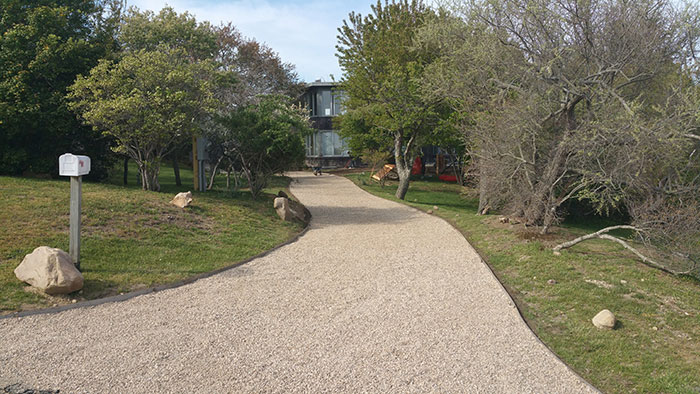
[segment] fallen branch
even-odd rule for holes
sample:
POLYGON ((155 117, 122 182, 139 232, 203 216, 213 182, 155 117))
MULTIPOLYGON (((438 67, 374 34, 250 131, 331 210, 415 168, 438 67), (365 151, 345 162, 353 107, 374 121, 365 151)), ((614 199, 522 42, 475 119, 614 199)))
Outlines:
POLYGON ((690 274, 693 270, 683 271, 674 271, 655 261, 645 256, 622 239, 610 235, 605 233, 618 229, 628 229, 636 231, 643 231, 640 229, 630 225, 618 225, 605 228, 593 233, 582 236, 570 241, 555 246, 552 250, 556 255, 560 255, 560 250, 571 247, 583 241, 595 238, 609 240, 617 243, 633 253, 645 264, 650 266, 675 275, 690 274))
POLYGON ((562 249, 565 249, 573 246, 583 241, 594 238, 600 238, 602 234, 615 230, 620 229, 628 229, 636 231, 640 231, 641 230, 633 226, 627 225, 616 225, 618 226, 613 226, 602 229, 594 233, 589 234, 579 237, 575 239, 561 244, 556 246, 552 249, 554 252, 558 252, 562 249))

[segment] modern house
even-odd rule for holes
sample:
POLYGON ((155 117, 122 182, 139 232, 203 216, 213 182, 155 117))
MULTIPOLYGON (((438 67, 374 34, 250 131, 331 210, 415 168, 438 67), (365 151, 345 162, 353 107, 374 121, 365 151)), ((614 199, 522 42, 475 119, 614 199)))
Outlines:
POLYGON ((306 164, 311 167, 336 168, 346 166, 350 161, 348 146, 333 127, 333 118, 343 112, 341 101, 342 91, 337 90, 337 84, 317 81, 307 84, 305 91, 300 98, 301 103, 309 109, 312 126, 315 130, 314 134, 306 137, 306 164))

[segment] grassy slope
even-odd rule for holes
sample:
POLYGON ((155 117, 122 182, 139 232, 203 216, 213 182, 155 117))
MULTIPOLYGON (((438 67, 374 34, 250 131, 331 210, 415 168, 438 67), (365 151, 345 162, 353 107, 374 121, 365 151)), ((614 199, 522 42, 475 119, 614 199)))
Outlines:
MULTIPOLYGON (((0 177, 0 192, 4 205, 0 213, 0 294, 0 313, 49 306, 68 302, 72 299, 91 299, 179 280, 229 265, 259 253, 287 240, 300 231, 302 226, 279 221, 272 207, 272 195, 268 194, 255 201, 251 200, 248 193, 233 194, 220 192, 195 193, 193 205, 183 210, 168 203, 174 193, 191 189, 191 171, 183 171, 183 187, 175 187, 171 169, 165 168, 161 181, 167 193, 144 192, 135 185, 136 171, 130 171, 130 187, 83 182, 81 265, 85 279, 83 292, 66 297, 49 297, 26 290, 24 285, 15 278, 13 270, 36 246, 46 245, 68 250, 69 183, 65 180, 46 180, 0 177)), ((275 192, 288 186, 288 178, 277 178, 269 190, 275 192)))
MULTIPOLYGON (((590 231, 592 225, 570 224, 556 230, 552 236, 534 237, 521 225, 501 224, 494 215, 476 216, 477 200, 460 195, 461 188, 457 185, 436 182, 416 181, 411 184, 405 203, 423 210, 438 206, 437 214, 455 225, 480 252, 515 299, 529 324, 543 341, 568 364, 594 385, 605 392, 641 392, 700 393, 700 283, 695 279, 674 277, 641 264, 617 245, 604 241, 591 241, 577 245, 558 256, 553 255, 550 248, 559 242, 590 231), (591 317, 604 308, 610 309, 617 316, 619 325, 615 331, 598 330, 591 323, 591 317), (546 283, 550 278, 558 282, 553 285, 546 283)), ((394 200, 395 185, 389 184, 383 188, 366 180, 366 176, 356 174, 347 176, 370 193, 394 200)))

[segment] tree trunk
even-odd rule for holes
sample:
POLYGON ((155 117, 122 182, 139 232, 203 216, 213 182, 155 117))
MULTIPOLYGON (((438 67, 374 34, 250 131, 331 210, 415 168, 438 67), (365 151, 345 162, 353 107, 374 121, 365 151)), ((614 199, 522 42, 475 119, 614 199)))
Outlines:
POLYGON ((127 157, 124 159, 123 166, 123 184, 126 185, 128 184, 128 167, 129 157, 127 157))
POLYGON ((555 183, 563 174, 565 162, 567 154, 566 141, 568 135, 568 131, 559 142, 555 150, 553 159, 547 165, 542 176, 535 185, 535 189, 531 197, 524 214, 527 225, 542 226, 544 234, 554 221, 556 212, 558 205, 554 194, 555 183))
POLYGON ((178 161, 178 157, 174 155, 173 160, 173 169, 175 178, 176 186, 182 186, 178 161))
POLYGON ((410 174, 409 172, 409 176, 401 176, 401 173, 399 173, 399 184, 397 190, 395 194, 396 197, 402 200, 404 200, 409 187, 410 179, 410 174))
POLYGON ((155 191, 160 191, 160 186, 158 180, 159 169, 159 165, 140 163, 139 162, 140 181, 141 179, 142 190, 155 191))
POLYGON ((212 190, 214 183, 215 178, 218 170, 218 168, 224 157, 225 156, 221 156, 217 161, 212 170, 211 171, 210 181, 208 187, 207 185, 207 190, 212 190))
POLYGON ((554 222, 556 217, 556 210, 561 202, 554 195, 555 183, 567 170, 565 166, 567 154, 567 141, 572 131, 577 127, 575 115, 575 106, 581 99, 580 97, 573 100, 568 104, 568 108, 559 120, 560 127, 564 129, 562 137, 559 141, 554 153, 554 157, 549 162, 542 176, 535 185, 535 189, 528 207, 525 211, 526 224, 531 225, 542 226, 541 234, 545 234, 554 222))
POLYGON ((409 187, 411 171, 411 167, 413 159, 408 147, 404 151, 403 144, 403 135, 401 132, 397 132, 394 139, 395 147, 394 156, 395 154, 396 168, 399 178, 399 184, 396 192, 395 197, 399 199, 404 200, 409 187))
POLYGON ((264 186, 265 188, 266 181, 263 176, 260 176, 260 174, 252 175, 248 177, 249 185, 253 199, 257 199, 260 195, 264 186))
POLYGON ((457 158, 457 154, 453 154, 453 166, 452 166, 457 182, 460 186, 464 186, 464 174, 463 169, 462 162, 461 158, 457 158))
POLYGON ((479 182, 479 202, 477 211, 477 215, 484 215, 487 210, 488 204, 488 200, 486 187, 482 179, 479 182))

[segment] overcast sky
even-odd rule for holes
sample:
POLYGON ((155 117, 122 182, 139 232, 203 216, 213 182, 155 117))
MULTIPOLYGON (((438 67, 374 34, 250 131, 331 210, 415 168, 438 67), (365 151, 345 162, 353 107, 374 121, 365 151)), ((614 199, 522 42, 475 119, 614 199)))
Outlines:
POLYGON ((329 82, 331 73, 336 80, 340 79, 341 73, 335 54, 335 46, 337 42, 337 29, 352 10, 366 15, 375 0, 320 1, 316 0, 203 0, 199 1, 191 0, 127 0, 128 5, 157 12, 167 4, 180 13, 187 11, 195 15, 198 20, 207 20, 216 25, 222 22, 232 22, 244 35, 265 43, 279 54, 283 61, 294 64, 301 79, 307 83, 320 78, 329 82))

